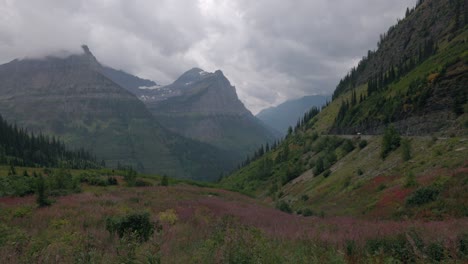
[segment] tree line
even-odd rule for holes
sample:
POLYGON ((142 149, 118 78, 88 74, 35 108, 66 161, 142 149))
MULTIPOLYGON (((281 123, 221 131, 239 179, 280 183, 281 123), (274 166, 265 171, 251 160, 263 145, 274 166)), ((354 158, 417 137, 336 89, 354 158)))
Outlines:
POLYGON ((65 146, 65 144, 56 138, 41 134, 36 135, 16 126, 9 124, 0 114, 0 164, 10 164, 15 166, 38 167, 36 166, 47 167, 64 167, 78 169, 96 168, 99 167, 95 157, 89 152, 83 149, 73 150, 68 150, 65 146))

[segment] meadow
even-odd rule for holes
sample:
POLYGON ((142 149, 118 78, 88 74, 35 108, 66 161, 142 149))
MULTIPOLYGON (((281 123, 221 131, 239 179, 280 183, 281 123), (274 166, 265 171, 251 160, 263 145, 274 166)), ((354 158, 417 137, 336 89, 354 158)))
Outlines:
MULTIPOLYGON (((86 182, 80 183, 80 191, 48 198, 54 202, 49 206, 37 207, 35 195, 0 197, 0 258, 3 263, 409 263, 423 263, 434 262, 461 263, 467 260, 468 222, 467 218, 455 218, 442 221, 412 220, 384 220, 337 216, 316 216, 306 217, 277 210, 270 205, 241 194, 210 186, 169 179, 169 186, 161 186, 161 177, 139 176, 139 180, 147 183, 142 187, 128 187, 123 176, 112 175, 117 181, 117 185, 92 185, 86 182), (121 237, 109 231, 105 224, 113 217, 122 217, 136 213, 145 213, 150 216, 151 224, 156 227, 147 241, 140 241, 129 233, 121 237)), ((72 171, 73 178, 82 175, 84 171, 72 171)), ((105 171, 101 177, 107 179, 109 171, 105 171)))

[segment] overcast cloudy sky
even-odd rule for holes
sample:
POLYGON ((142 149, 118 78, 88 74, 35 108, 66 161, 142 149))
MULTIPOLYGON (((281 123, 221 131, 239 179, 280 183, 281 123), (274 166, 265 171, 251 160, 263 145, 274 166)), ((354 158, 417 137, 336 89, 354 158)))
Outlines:
POLYGON ((263 108, 305 95, 331 93, 339 80, 370 49, 375 49, 379 34, 385 31, 403 16, 406 8, 415 4, 415 0, 205 0, 43 0, 39 1, 21 0, 0 0, 0 64, 16 58, 42 56, 59 51, 80 52, 80 44, 87 44, 98 59, 104 64, 168 85, 183 72, 193 67, 200 67, 208 71, 222 70, 236 87, 239 97, 254 114, 263 108))

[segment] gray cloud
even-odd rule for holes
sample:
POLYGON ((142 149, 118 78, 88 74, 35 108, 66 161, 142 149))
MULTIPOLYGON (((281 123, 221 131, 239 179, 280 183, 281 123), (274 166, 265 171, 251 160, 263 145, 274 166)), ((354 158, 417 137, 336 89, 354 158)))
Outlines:
POLYGON ((163 83, 170 83, 182 73, 192 67, 198 66, 210 71, 221 69, 236 87, 241 100, 254 112, 289 99, 309 94, 331 93, 339 80, 370 49, 374 49, 379 35, 403 16, 406 7, 414 5, 415 0, 319 0, 315 1, 305 0, 286 1, 282 0, 137 0, 133 1, 119 0, 89 0, 73 1, 51 0, 34 1, 20 0, 0 0, 0 64, 21 57, 38 57, 62 51, 79 52, 81 44, 87 43, 98 59, 105 64, 163 83))

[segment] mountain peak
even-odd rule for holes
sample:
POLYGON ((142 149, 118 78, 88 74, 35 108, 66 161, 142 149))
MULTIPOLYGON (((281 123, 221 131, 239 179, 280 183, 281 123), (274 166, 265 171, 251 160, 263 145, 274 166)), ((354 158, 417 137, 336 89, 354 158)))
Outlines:
POLYGON ((204 77, 210 74, 211 74, 199 68, 195 68, 197 67, 193 68, 181 75, 174 83, 179 84, 189 84, 200 80, 204 77))
POLYGON ((89 47, 86 45, 84 44, 81 46, 83 50, 85 53, 85 54, 89 54, 92 55, 92 53, 90 51, 89 47))

